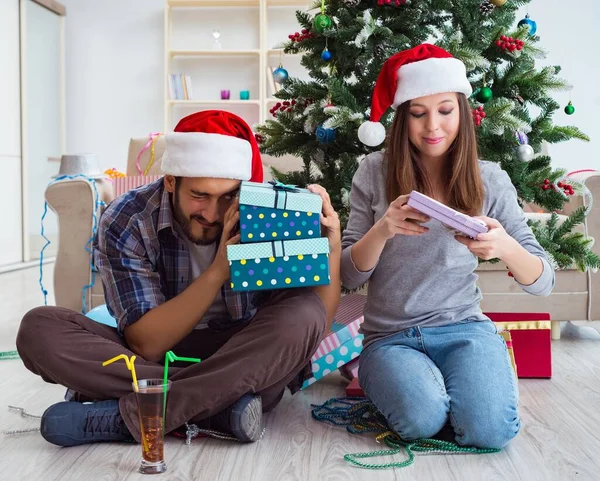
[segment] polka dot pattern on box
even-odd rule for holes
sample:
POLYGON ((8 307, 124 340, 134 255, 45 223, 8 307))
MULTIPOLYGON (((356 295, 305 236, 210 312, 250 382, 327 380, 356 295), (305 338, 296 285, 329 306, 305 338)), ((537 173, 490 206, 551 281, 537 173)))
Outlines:
POLYGON ((358 336, 346 342, 342 345, 316 360, 312 362, 312 377, 306 380, 303 385, 303 389, 307 387, 328 374, 335 371, 342 366, 348 363, 359 356, 362 350, 362 342, 365 335, 359 334, 358 336))
POLYGON ((299 255, 280 257, 258 258, 251 258, 232 261, 231 270, 231 286, 234 291, 244 291, 300 287, 304 286, 325 285, 329 283, 329 265, 326 254, 317 254, 313 255, 299 255))
POLYGON ((241 243, 259 242, 266 239, 270 240, 289 239, 303 239, 320 237, 320 221, 318 213, 296 211, 252 206, 248 205, 240 205, 240 223, 241 243))

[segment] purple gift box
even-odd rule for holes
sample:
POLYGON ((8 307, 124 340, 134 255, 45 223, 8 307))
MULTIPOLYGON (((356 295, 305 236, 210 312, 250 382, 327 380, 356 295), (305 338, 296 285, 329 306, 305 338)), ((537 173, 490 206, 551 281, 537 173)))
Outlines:
POLYGON ((414 209, 439 221, 443 224, 468 236, 475 239, 477 235, 488 231, 487 225, 482 221, 459 212, 425 195, 412 190, 407 204, 414 209))

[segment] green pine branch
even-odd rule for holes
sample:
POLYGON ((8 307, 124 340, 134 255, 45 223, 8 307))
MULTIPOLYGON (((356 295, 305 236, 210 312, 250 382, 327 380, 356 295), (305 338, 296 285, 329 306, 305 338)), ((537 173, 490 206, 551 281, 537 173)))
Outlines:
POLYGON ((504 98, 496 98, 486 104, 485 110, 487 115, 482 128, 492 134, 499 135, 503 135, 506 129, 513 131, 518 130, 528 130, 529 126, 522 120, 513 114, 514 105, 511 100, 504 98))
POLYGON ((557 238, 561 238, 568 235, 575 227, 583 223, 585 219, 586 215, 586 208, 582 206, 578 208, 563 222, 559 228, 555 230, 555 234, 557 238))
POLYGON ((579 128, 572 126, 552 126, 545 129, 540 133, 540 137, 550 143, 557 143, 566 141, 575 138, 580 140, 589 141, 590 139, 587 135, 582 132, 579 128))
POLYGON ((579 232, 570 232, 585 220, 585 208, 581 207, 561 223, 558 215, 554 212, 546 223, 539 221, 530 221, 530 225, 539 243, 555 261, 560 270, 575 267, 584 273, 588 268, 597 269, 600 265, 600 257, 591 251, 594 240, 579 232))

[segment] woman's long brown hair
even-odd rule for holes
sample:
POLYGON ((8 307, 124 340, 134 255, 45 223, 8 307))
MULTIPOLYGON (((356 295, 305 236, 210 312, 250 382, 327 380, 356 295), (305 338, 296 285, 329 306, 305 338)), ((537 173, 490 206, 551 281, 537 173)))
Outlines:
MULTIPOLYGON (((449 206, 468 215, 481 215, 484 195, 484 187, 480 174, 475 129, 469 104, 464 94, 457 93, 460 119, 458 134, 449 151, 445 182, 447 195, 446 202, 449 206)), ((409 141, 408 129, 410 102, 404 102, 397 110, 387 141, 386 155, 387 161, 387 173, 386 190, 387 198, 390 203, 400 195, 409 194, 413 189, 426 195, 433 196, 433 191, 430 179, 420 160, 418 149, 409 141)))

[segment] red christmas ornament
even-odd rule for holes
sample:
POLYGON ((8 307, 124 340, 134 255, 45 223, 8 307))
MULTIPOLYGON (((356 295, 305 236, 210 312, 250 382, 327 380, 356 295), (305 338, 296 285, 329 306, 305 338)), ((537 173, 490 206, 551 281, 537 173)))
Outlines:
POLYGON ((270 109, 270 113, 275 117, 277 117, 278 112, 292 112, 294 107, 297 106, 303 109, 315 102, 310 99, 305 99, 300 101, 293 99, 290 101, 286 100, 282 102, 278 102, 270 109))
POLYGON ((516 50, 521 51, 525 44, 524 41, 503 35, 501 35, 499 39, 495 43, 501 50, 506 51, 508 50, 511 54, 516 50))
POLYGON ((255 133, 255 138, 257 142, 258 143, 260 144, 264 142, 265 139, 264 138, 262 135, 257 133, 256 135, 255 133))
POLYGON ((512 272, 510 271, 508 271, 508 276, 512 278, 514 278, 514 276, 512 272))
POLYGON ((302 33, 296 32, 293 34, 288 35, 288 38, 293 42, 299 43, 307 39, 313 38, 314 36, 308 29, 304 28, 301 32, 302 33))
POLYGON ((472 110, 473 119, 476 125, 479 126, 481 125, 482 121, 486 116, 483 106, 479 106, 479 107, 472 110))
POLYGON ((570 196, 576 195, 572 185, 564 183, 563 181, 560 181, 555 184, 550 184, 549 178, 548 180, 547 178, 542 186, 543 190, 548 190, 551 186, 553 190, 559 192, 560 189, 565 195, 570 196))
POLYGON ((573 188, 571 185, 562 183, 563 182, 560 182, 557 184, 559 188, 562 188, 564 193, 568 196, 573 196, 575 193, 573 188))

